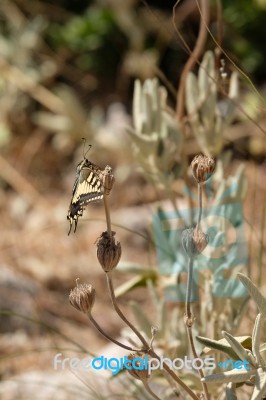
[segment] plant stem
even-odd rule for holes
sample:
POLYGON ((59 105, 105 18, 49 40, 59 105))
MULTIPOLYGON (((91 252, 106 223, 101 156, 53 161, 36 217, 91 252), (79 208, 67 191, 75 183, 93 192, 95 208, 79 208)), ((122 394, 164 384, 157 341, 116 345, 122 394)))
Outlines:
POLYGON ((89 319, 98 331, 106 338, 120 347, 121 347, 127 350, 132 351, 139 351, 121 343, 114 339, 102 330, 102 329, 98 324, 91 314, 90 312, 88 315, 88 317, 89 319))
MULTIPOLYGON (((160 360, 160 357, 155 352, 149 345, 145 339, 137 329, 125 316, 120 309, 117 304, 116 299, 114 292, 112 277, 112 271, 106 273, 107 282, 113 306, 115 310, 121 319, 129 326, 139 339, 143 345, 146 352, 152 357, 160 360)), ((177 375, 170 369, 166 363, 162 364, 164 370, 189 394, 191 398, 195 400, 199 400, 195 394, 177 375)), ((178 395, 175 393, 176 397, 178 395)))
POLYGON ((111 222, 110 211, 107 196, 105 193, 103 196, 105 212, 106 216, 107 230, 109 236, 111 239, 112 235, 111 222))
POLYGON ((142 380, 142 382, 145 388, 150 395, 155 399, 160 400, 160 399, 151 389, 147 382, 148 381, 142 380))
MULTIPOLYGON (((188 337, 192 353, 194 358, 197 359, 198 357, 194 343, 193 335, 192 331, 193 321, 193 316, 192 314, 190 304, 191 306, 192 283, 193 269, 193 258, 189 256, 188 274, 188 278, 186 296, 186 317, 185 322, 187 330, 188 337)), ((210 399, 206 383, 202 381, 202 385, 206 400, 210 399)), ((204 376, 202 368, 198 368, 198 372, 201 378, 204 378, 204 376)))
MULTIPOLYGON (((122 312, 118 306, 115 295, 114 290, 112 278, 112 271, 106 273, 107 282, 113 307, 119 316, 125 323, 128 327, 129 326, 139 339, 144 347, 143 351, 144 351, 152 357, 160 360, 160 358, 149 345, 145 339, 138 330, 126 317, 122 312)), ((190 388, 170 369, 166 363, 163 363, 163 369, 189 394, 191 398, 195 400, 199 400, 198 398, 190 388)), ((106 194, 105 193, 103 197, 105 210, 107 226, 107 231, 111 239, 112 235, 111 222, 109 206, 106 194)), ((94 319, 90 316, 92 321, 97 328, 100 328, 100 332, 105 335, 105 334, 98 325, 94 319)), ((179 396, 173 388, 173 392, 178 398, 179 396)), ((113 341, 110 337, 109 339, 113 341)), ((125 348, 123 344, 122 347, 125 348)), ((121 346, 121 342, 119 345, 121 346)))
POLYGON ((200 221, 201 223, 202 211, 202 184, 200 183, 198 183, 198 195, 199 207, 199 211, 197 225, 196 229, 199 229, 200 221))
POLYGON ((177 123, 180 124, 182 120, 184 113, 184 108, 185 88, 187 75, 199 58, 204 48, 205 43, 207 38, 207 31, 206 27, 208 26, 209 20, 209 4, 208 0, 201 0, 201 15, 199 32, 195 46, 190 56, 183 69, 180 77, 178 90, 177 95, 177 106, 176 110, 177 118, 177 123))
POLYGON ((112 275, 112 271, 106 273, 107 282, 111 298, 112 303, 115 310, 119 316, 131 329, 136 335, 139 339, 145 348, 148 350, 149 346, 147 342, 144 337, 140 334, 136 327, 127 319, 120 309, 117 304, 113 286, 112 275))
MULTIPOLYGON (((190 320, 192 320, 192 316, 191 309, 190 305, 191 305, 192 284, 193 268, 193 258, 189 257, 188 272, 187 288, 186 293, 186 317, 190 320)), ((191 322, 192 324, 192 321, 191 322)))

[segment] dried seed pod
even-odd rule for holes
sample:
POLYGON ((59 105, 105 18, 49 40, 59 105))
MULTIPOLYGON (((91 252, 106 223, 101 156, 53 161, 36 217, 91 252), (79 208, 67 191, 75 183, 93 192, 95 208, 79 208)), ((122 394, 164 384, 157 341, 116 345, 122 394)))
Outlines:
POLYGON ((192 172, 195 179, 198 183, 202 183, 207 181, 215 170, 215 161, 213 158, 203 155, 199 155, 195 156, 191 163, 192 172))
POLYGON ((196 228, 189 228, 183 231, 182 234, 181 238, 183 247, 185 251, 190 258, 193 258, 201 254, 207 245, 209 240, 208 235, 204 234, 198 227, 196 228))
POLYGON ((97 256, 98 260, 102 267, 105 272, 108 272, 114 269, 117 265, 120 260, 121 256, 121 247, 120 243, 115 241, 114 237, 116 233, 112 231, 112 236, 109 235, 107 231, 104 231, 98 240, 97 243, 97 256))
POLYGON ((90 313, 94 304, 96 292, 94 288, 91 284, 77 284, 77 286, 73 289, 71 291, 69 295, 69 300, 71 305, 78 310, 84 313, 90 313))
POLYGON ((102 180, 104 189, 104 193, 108 196, 112 188, 115 181, 115 180, 114 176, 112 172, 112 168, 108 165, 107 165, 102 173, 102 180))
POLYGON ((148 356, 143 356, 142 354, 136 353, 130 353, 127 357, 128 360, 132 361, 128 363, 132 369, 128 369, 129 374, 132 376, 136 379, 138 379, 142 381, 144 380, 148 380, 150 376, 149 373, 147 361, 148 361, 148 356))
POLYGON ((202 230, 197 227, 194 229, 193 236, 193 240, 196 248, 199 254, 203 252, 203 251, 206 247, 209 241, 209 239, 208 235, 203 232, 202 230))

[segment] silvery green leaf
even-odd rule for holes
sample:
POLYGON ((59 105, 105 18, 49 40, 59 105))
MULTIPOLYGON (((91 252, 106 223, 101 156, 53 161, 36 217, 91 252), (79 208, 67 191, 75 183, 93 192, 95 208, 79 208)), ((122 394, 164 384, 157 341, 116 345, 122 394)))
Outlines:
POLYGON ((217 101, 217 87, 215 79, 214 57, 212 51, 207 51, 204 56, 200 67, 198 76, 199 94, 198 104, 200 104, 201 119, 208 133, 209 139, 213 138, 213 131, 215 128, 216 100, 217 101))
POLYGON ((186 106, 189 114, 191 114, 190 118, 191 118, 192 121, 199 118, 197 118, 198 106, 198 102, 199 94, 197 78, 196 77, 193 73, 189 72, 186 81, 186 106))
POLYGON ((230 80, 229 93, 229 97, 232 99, 236 99, 238 98, 239 90, 239 84, 238 73, 235 71, 234 71, 231 76, 230 80))
MULTIPOLYGON (((236 360, 238 357, 236 353, 227 342, 224 338, 220 340, 219 341, 199 336, 196 336, 196 339, 207 347, 203 351, 204 354, 209 354, 213 353, 212 348, 216 351, 222 352, 228 355, 233 359, 236 360)), ((237 339, 240 340, 240 338, 237 339)), ((244 338, 246 337, 241 337, 244 338)))
POLYGON ((134 86, 133 105, 133 110, 132 110, 134 125, 137 132, 140 133, 142 132, 143 121, 142 104, 142 89, 141 84, 139 80, 135 80, 134 86))
POLYGON ((158 139, 158 135, 154 133, 153 135, 142 135, 137 133, 137 131, 135 131, 131 128, 129 127, 128 126, 127 131, 130 135, 131 139, 132 139, 138 150, 147 155, 151 153, 153 150, 152 151, 152 146, 156 147, 158 139))
POLYGON ((160 119, 161 109, 159 84, 157 79, 147 79, 143 85, 143 97, 144 103, 142 112, 144 113, 146 121, 145 132, 148 134, 155 132, 159 133, 160 129, 160 119))
POLYGON ((232 370, 221 373, 209 375, 204 378, 200 379, 204 382, 213 382, 228 383, 226 382, 238 383, 248 381, 251 376, 255 374, 255 370, 247 371, 241 371, 234 369, 232 370))
POLYGON ((261 363, 263 367, 266 367, 266 343, 262 343, 264 344, 260 345, 260 349, 261 363))
POLYGON ((166 101, 167 96, 166 92, 164 88, 160 86, 157 79, 155 79, 151 82, 153 82, 153 86, 151 94, 152 119, 152 131, 158 132, 159 134, 161 127, 161 115, 163 108, 163 101, 166 101))
POLYGON ((263 399, 266 395, 266 370, 265 372, 262 368, 258 368, 255 375, 255 385, 254 390, 252 394, 251 400, 259 400, 263 399))
POLYGON ((151 329, 152 323, 151 323, 143 310, 139 305, 139 304, 134 301, 129 302, 131 309, 140 329, 144 332, 147 337, 151 337, 151 329))
POLYGON ((249 357, 249 355, 247 351, 232 335, 225 331, 222 331, 222 333, 225 338, 231 346, 240 359, 241 360, 245 360, 245 359, 251 363, 253 366, 254 364, 253 360, 249 357))
POLYGON ((224 122, 225 126, 228 126, 231 122, 234 116, 234 114, 236 107, 235 100, 237 99, 239 91, 239 86, 238 73, 234 71, 231 76, 230 80, 229 93, 228 98, 226 101, 226 109, 224 115, 223 114, 224 122))
POLYGON ((257 305, 260 312, 264 317, 265 319, 266 315, 266 299, 260 292, 256 287, 251 281, 250 279, 243 274, 241 273, 236 274, 242 283, 247 289, 251 297, 253 298, 257 305))
POLYGON ((156 271, 144 265, 136 263, 123 261, 121 262, 120 262, 117 268, 115 269, 121 273, 126 273, 126 274, 130 273, 136 275, 141 275, 146 274, 151 276, 156 271))
POLYGON ((226 400, 237 400, 235 384, 234 384, 230 382, 226 387, 226 400))
POLYGON ((154 132, 153 125, 153 118, 152 101, 152 97, 148 90, 146 89, 145 91, 145 84, 148 82, 146 81, 145 80, 143 91, 144 100, 143 103, 143 109, 142 111, 145 116, 145 120, 143 128, 143 133, 148 134, 152 132, 154 132))
POLYGON ((198 76, 198 80, 200 95, 204 92, 204 99, 208 94, 210 85, 213 81, 215 78, 214 59, 213 52, 209 51, 207 51, 204 55, 199 70, 198 76))
POLYGON ((122 284, 115 289, 115 293, 116 297, 119 297, 129 292, 138 287, 146 287, 146 281, 152 277, 145 275, 139 275, 135 276, 122 284))
POLYGON ((236 199, 241 200, 245 197, 247 189, 247 180, 245 174, 245 166, 244 164, 240 164, 235 175, 237 191, 236 195, 236 199))
POLYGON ((262 316, 262 314, 258 314, 256 318, 252 336, 252 351, 254 356, 255 356, 257 363, 260 363, 261 356, 260 355, 260 347, 261 333, 263 326, 264 320, 262 316))

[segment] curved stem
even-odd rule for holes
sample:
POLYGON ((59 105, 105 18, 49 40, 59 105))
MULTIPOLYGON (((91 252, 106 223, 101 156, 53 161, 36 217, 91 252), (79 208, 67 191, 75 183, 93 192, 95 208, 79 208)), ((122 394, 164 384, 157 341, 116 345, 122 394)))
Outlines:
POLYGON ((117 304, 116 299, 114 292, 112 277, 112 271, 111 271, 107 273, 106 274, 107 282, 112 302, 114 308, 117 313, 122 320, 129 326, 139 339, 147 351, 149 347, 149 345, 145 339, 140 333, 137 329, 125 316, 120 309, 117 304))
POLYGON ((186 78, 189 72, 193 67, 199 58, 203 50, 206 41, 208 30, 207 32, 206 26, 208 26, 209 18, 209 7, 208 0, 201 0, 201 7, 202 5, 200 24, 199 32, 195 46, 188 60, 183 69, 181 74, 177 97, 177 106, 176 110, 177 116, 177 122, 181 123, 183 117, 184 111, 184 104, 185 90, 186 78))
POLYGON ((150 395, 155 399, 160 400, 160 399, 151 389, 147 382, 148 381, 142 380, 142 382, 145 388, 150 395))
POLYGON ((98 324, 91 314, 89 312, 88 317, 89 319, 97 330, 107 339, 110 341, 123 348, 130 351, 139 351, 121 343, 116 340, 103 331, 101 327, 98 324))
MULTIPOLYGON (((191 398, 195 400, 199 400, 198 396, 176 375, 164 361, 162 364, 163 368, 179 385, 189 394, 191 398)), ((161 360, 161 359, 158 355, 153 349, 149 349, 148 354, 152 357, 158 359, 160 362, 161 360)), ((179 396, 179 394, 174 391, 174 393, 178 398, 179 396)))
MULTIPOLYGON (((133 324, 127 319, 118 306, 116 300, 114 292, 112 277, 112 271, 106 273, 107 282, 113 306, 115 310, 119 316, 132 330, 140 340, 144 347, 143 352, 144 350, 152 357, 161 360, 157 353, 150 347, 145 339, 133 324)), ((162 364, 164 370, 189 394, 191 398, 195 400, 199 400, 198 398, 192 390, 173 372, 166 363, 162 364)), ((175 393, 177 396, 179 395, 175 393)))

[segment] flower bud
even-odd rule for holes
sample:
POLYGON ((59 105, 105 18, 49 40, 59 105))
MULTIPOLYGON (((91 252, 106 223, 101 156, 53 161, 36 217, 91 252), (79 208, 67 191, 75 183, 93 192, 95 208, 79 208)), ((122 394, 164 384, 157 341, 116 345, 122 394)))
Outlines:
POLYGON ((182 232, 182 236, 181 238, 183 247, 187 254, 190 258, 193 258, 201 254, 207 245, 209 240, 208 235, 204 234, 198 227, 194 228, 196 229, 192 228, 187 229, 182 232))
POLYGON ((108 165, 107 165, 102 173, 102 178, 104 190, 104 193, 108 196, 112 188, 115 181, 115 180, 114 176, 112 172, 112 168, 108 165))
POLYGON ((71 305, 78 310, 84 313, 90 313, 94 304, 95 299, 95 295, 96 293, 94 287, 90 284, 77 284, 77 286, 73 289, 71 291, 69 295, 69 300, 71 305))
POLYGON ((127 363, 130 365, 131 369, 128 369, 129 374, 135 378, 136 379, 138 379, 142 381, 144 380, 148 380, 150 376, 149 373, 148 368, 145 368, 145 361, 144 356, 138 353, 130 353, 127 357, 128 360, 132 361, 127 363), (134 363, 131 362, 134 360, 134 363))
POLYGON ((196 156, 195 156, 191 163, 192 172, 195 179, 198 183, 202 183, 208 180, 214 171, 215 169, 215 161, 213 158, 203 155, 198 155, 196 156))
POLYGON ((105 231, 98 240, 97 243, 97 256, 98 260, 102 267, 105 272, 109 272, 115 268, 120 260, 121 256, 121 246, 119 242, 116 242, 114 238, 115 232, 112 231, 112 236, 109 235, 107 231, 105 231))

